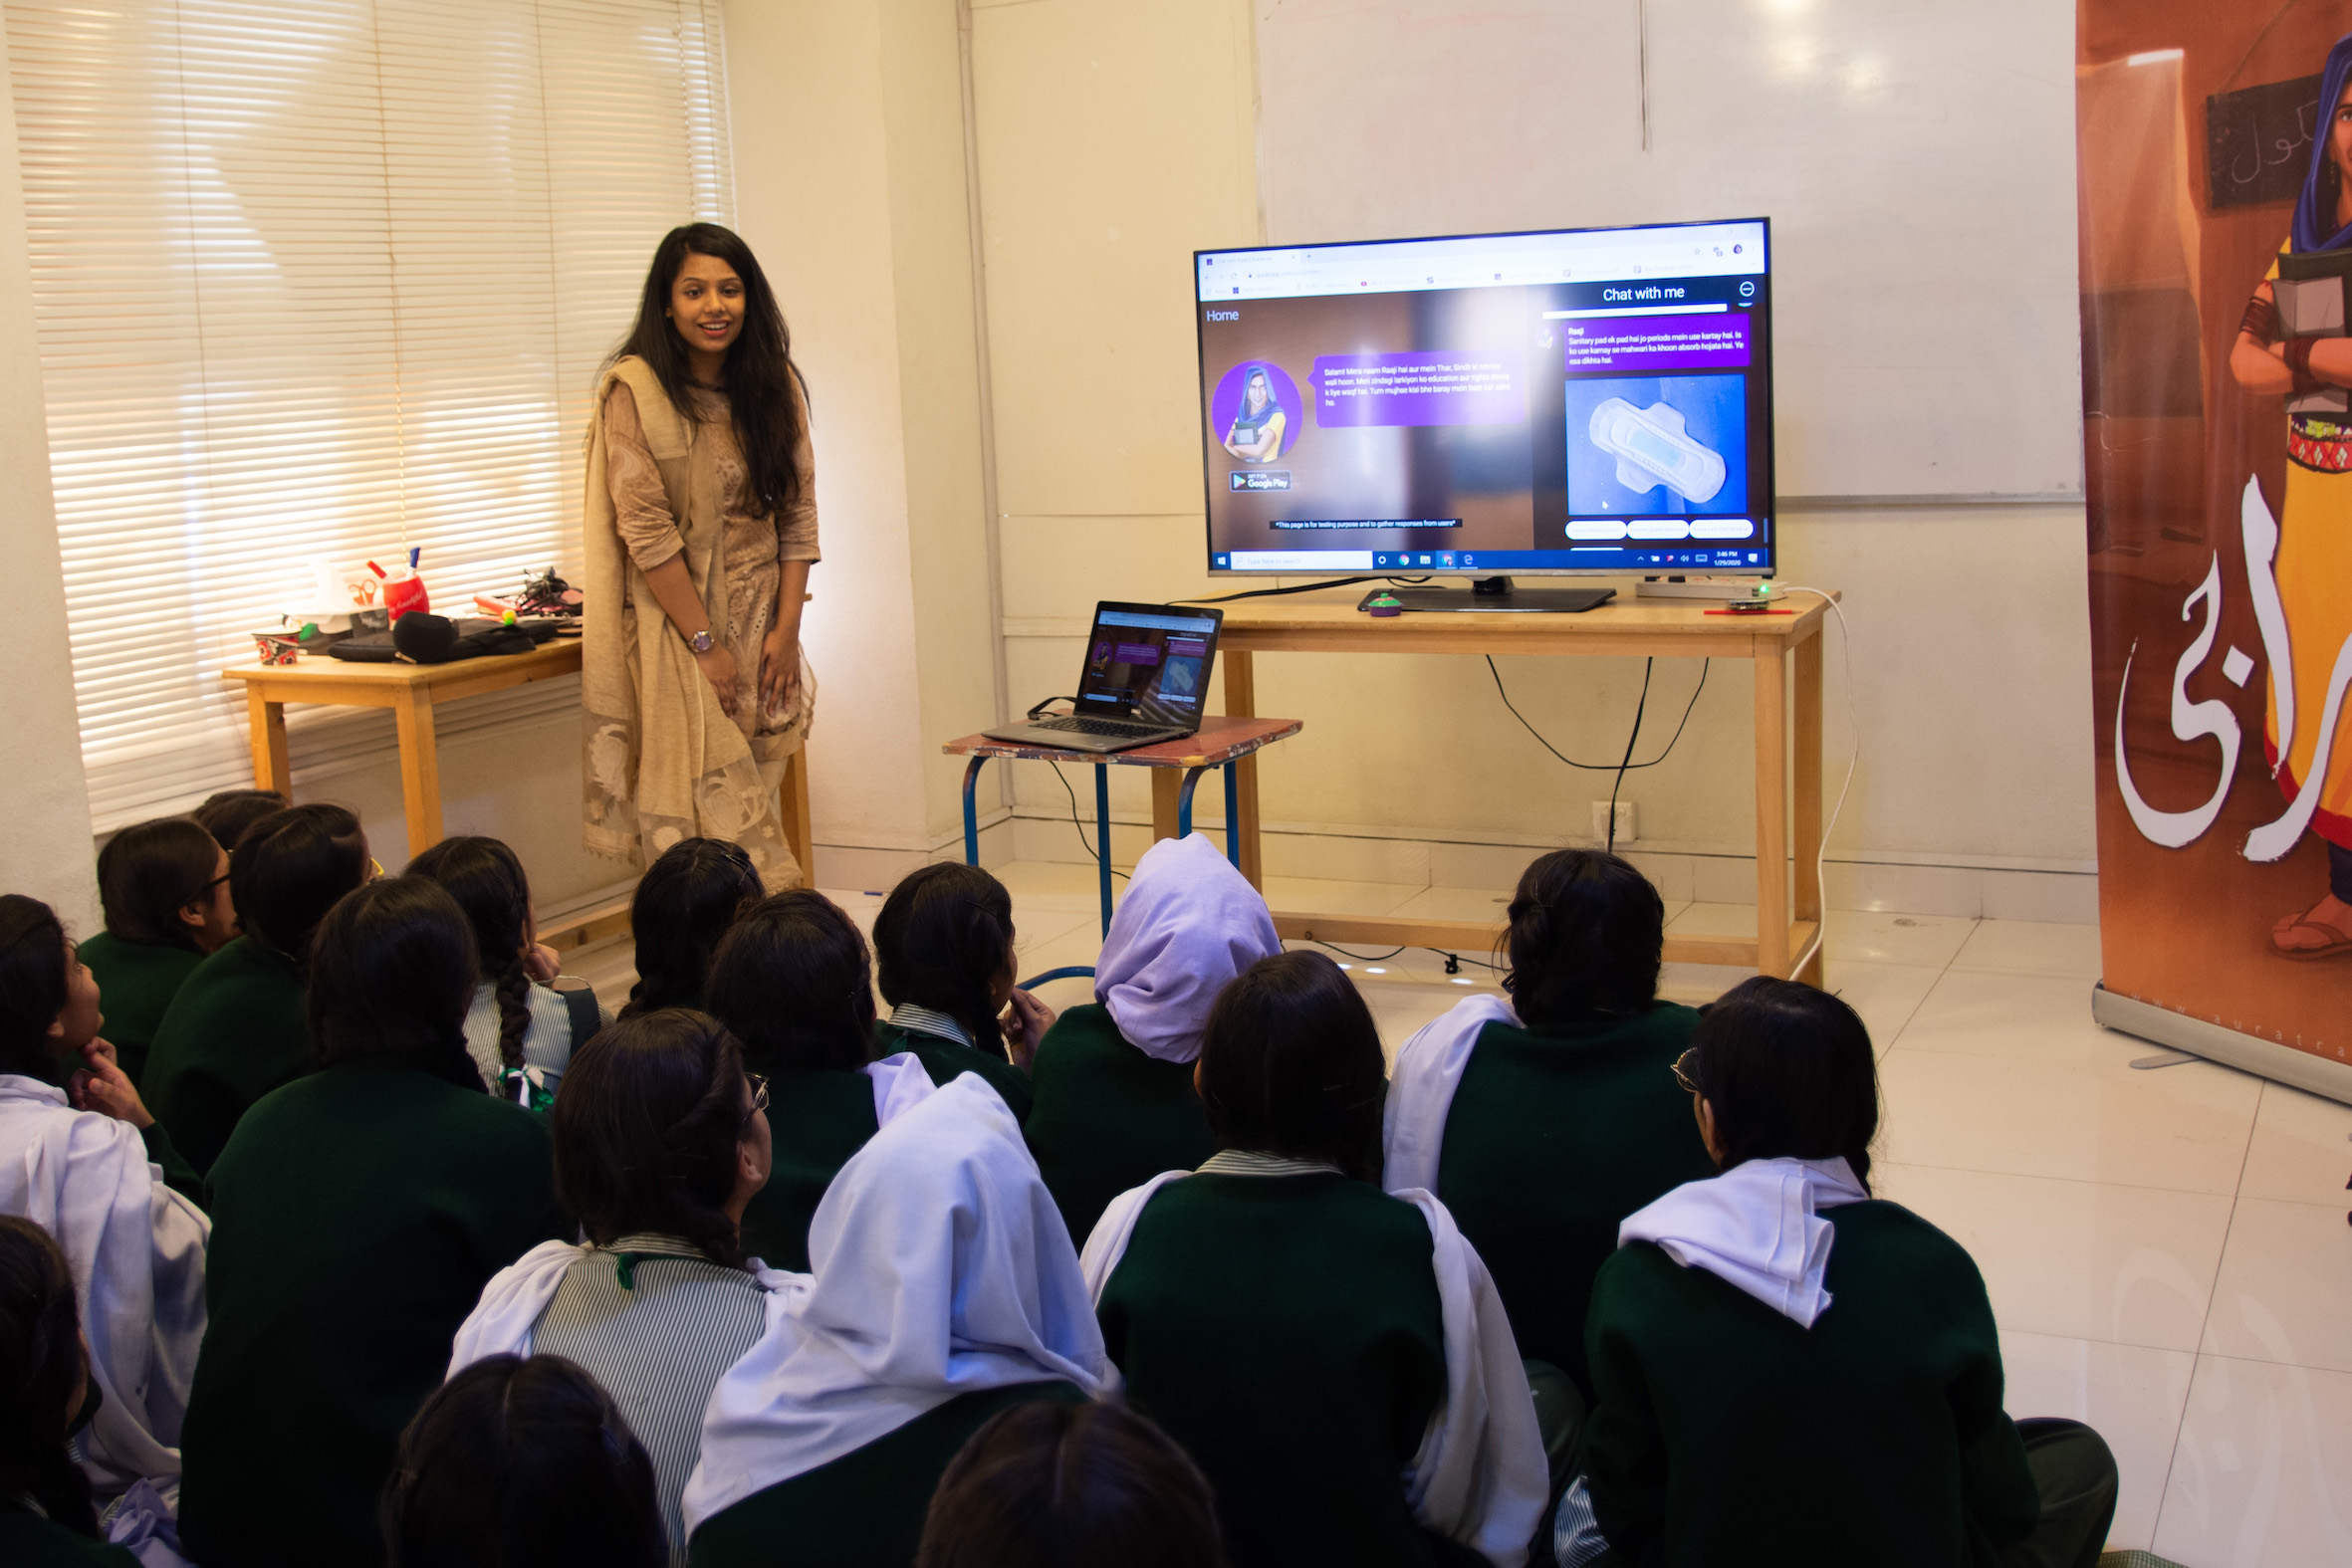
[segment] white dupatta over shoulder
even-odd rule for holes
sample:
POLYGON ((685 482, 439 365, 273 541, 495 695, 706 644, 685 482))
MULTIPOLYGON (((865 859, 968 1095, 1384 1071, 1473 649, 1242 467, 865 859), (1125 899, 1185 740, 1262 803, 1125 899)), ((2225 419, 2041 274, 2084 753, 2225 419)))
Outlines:
POLYGON ((683 1495, 688 1530, 755 1493, 859 1450, 960 1395, 1027 1383, 1066 1380, 1091 1396, 1102 1390, 1107 1366, 1101 1335, 1065 1230, 1004 1101, 983 1077, 966 1073, 896 1117, 842 1167, 813 1217, 809 1240, 812 1272, 792 1275, 769 1297, 764 1337, 717 1385, 705 1410, 701 1457, 683 1495))
POLYGON ((204 1276, 210 1222, 201 1210, 166 1186, 133 1127, 102 1115, 75 1111, 62 1090, 28 1077, 0 1074, 0 1211, 31 1220, 53 1235, 72 1268, 81 1323, 103 1400, 87 1439, 87 1466, 101 1492, 121 1491, 144 1477, 166 1487, 180 1476, 179 1429, 205 1325, 204 1276))

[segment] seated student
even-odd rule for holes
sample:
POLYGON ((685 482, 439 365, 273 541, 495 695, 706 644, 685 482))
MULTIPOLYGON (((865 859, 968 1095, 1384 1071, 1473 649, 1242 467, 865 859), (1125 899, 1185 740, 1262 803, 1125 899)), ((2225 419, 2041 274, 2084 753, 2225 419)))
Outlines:
POLYGON ((1037 1045, 1056 1020, 1054 1011, 1019 987, 1010 893, 985 869, 946 861, 911 872, 894 887, 876 918, 873 935, 879 990, 894 1011, 875 1029, 875 1056, 910 1051, 941 1085, 960 1073, 976 1072, 994 1086, 1024 1123, 1032 1110, 1032 1093, 1027 1068, 1037 1045))
POLYGON ((1003 1099, 976 1075, 963 1075, 895 1118, 843 1166, 810 1229, 813 1274, 789 1276, 771 1299, 764 1338, 720 1380, 704 1416, 701 1459, 683 1497, 691 1562, 701 1568, 761 1568, 787 1559, 798 1568, 902 1568, 914 1558, 937 1479, 971 1435, 1003 1410, 1030 1401, 1081 1402, 1101 1390, 1106 1367, 1076 1259, 1003 1099))
POLYGON ((817 1208, 841 1166, 874 1135, 886 1116, 930 1092, 931 1080, 919 1061, 906 1053, 867 1063, 875 1017, 869 958, 864 939, 848 916, 815 890, 799 889, 773 895, 744 917, 722 941, 709 978, 709 1008, 741 1042, 746 1067, 766 1077, 774 1148, 773 1174, 742 1215, 742 1251, 772 1267, 797 1272, 809 1268, 808 1231, 817 1208))
POLYGON ((1668 1068, 1688 1043, 1698 1012, 1656 998, 1663 938, 1663 904, 1653 885, 1629 863, 1602 852, 1571 849, 1544 854, 1524 872, 1509 909, 1509 1001, 1473 996, 1413 1036, 1399 1052, 1384 1118, 1383 1186, 1392 1194, 1416 1187, 1436 1193, 1491 1271, 1537 1387, 1557 1483, 1564 1484, 1566 1455, 1590 1395, 1581 1337, 1592 1276, 1615 1248, 1620 1221, 1669 1190, 1714 1171, 1668 1068))
MULTIPOLYGON (((156 1167, 179 1164, 98 1031, 104 1020, 99 990, 48 905, 19 895, 0 896, 0 1214, 31 1218, 48 1227, 71 1264, 79 1311, 88 1336, 92 1385, 103 1398, 86 1446, 90 1475, 105 1491, 119 1492, 144 1477, 166 1487, 180 1472, 179 1432, 205 1326, 207 1216, 156 1176, 156 1167), (70 1061, 79 1111, 55 1083, 70 1061)), ((16 1398, 0 1384, 0 1408, 16 1398)))
POLYGON ((1211 1488, 1187 1455, 1151 1422, 1113 1403, 1073 1405, 1040 1401, 1019 1406, 994 1418, 968 1442, 945 1471, 930 1505, 914 1568, 1090 1568, 1107 1563, 1129 1568, 1226 1568, 1211 1488))
POLYGON ((553 1197, 550 1139, 543 1119, 487 1094, 464 1043, 463 1021, 475 988, 474 933, 448 893, 421 877, 379 880, 344 898, 320 923, 311 954, 308 1022, 320 1069, 268 1095, 242 1119, 209 1175, 216 1233, 209 1263, 210 1321, 184 1425, 180 1532, 189 1556, 209 1568, 256 1564, 375 1563, 382 1555, 375 1508, 402 1429, 446 1373, 452 1338, 492 1276, 542 1240, 574 1232, 553 1197))
POLYGON ((68 1443, 91 1422, 91 1403, 101 1395, 79 1333, 76 1280, 56 1242, 42 1228, 20 1217, 0 1216, 0 1388, 8 1392, 0 1402, 0 1560, 16 1568, 137 1568, 138 1559, 122 1547, 107 1545, 98 1525, 90 1478, 71 1456, 68 1443))
POLYGON ((702 1009, 709 966, 719 944, 734 922, 763 898, 765 889, 748 853, 738 844, 723 839, 698 837, 683 839, 658 856, 641 877, 632 899, 631 921, 638 978, 618 1015, 625 1018, 666 1007, 702 1009))
POLYGON ((684 1009, 664 1009, 618 1022, 584 1045, 550 1115, 558 1201, 579 1220, 589 1245, 546 1241, 493 1279, 455 1339, 451 1376, 489 1356, 554 1354, 578 1363, 602 1384, 651 1455, 670 1559, 686 1560, 677 1500, 698 1456, 702 1409, 719 1377, 762 1336, 766 1306, 762 1284, 747 1270, 738 1235, 744 1207, 769 1181, 771 1133, 764 1113, 767 1091, 746 1071, 738 1044, 713 1017, 684 1009))
POLYGON ((230 789, 216 792, 205 799, 190 815, 215 839, 221 849, 233 852, 244 831, 257 821, 290 807, 292 802, 284 792, 273 789, 230 789))
POLYGON ((1228 1549, 1236 1565, 1520 1563, 1547 1500, 1545 1456, 1510 1323, 1476 1254, 1427 1192, 1391 1198, 1371 1183, 1377 1173, 1384 1059, 1371 1015, 1349 980, 1321 953, 1292 952, 1261 961, 1226 988, 1209 1016, 1196 1074, 1218 1152, 1195 1173, 1169 1172, 1113 1201, 1094 1228, 1082 1258, 1110 1357, 1123 1373, 1130 1402, 1184 1446, 1214 1484, 1228 1549))
POLYGON ((387 1568, 524 1568, 528 1565, 595 1564, 599 1568, 658 1568, 666 1559, 652 1463, 616 1405, 591 1375, 559 1355, 499 1356, 473 1363, 430 1396, 404 1432, 380 1507, 387 1568))
POLYGON ((139 1083, 157 1026, 178 990, 204 957, 225 945, 237 933, 227 854, 202 827, 187 817, 170 817, 134 824, 118 831, 98 856, 98 874, 107 930, 80 943, 79 953, 105 993, 111 1037, 121 1069, 134 1085, 139 1083))
POLYGON ((230 885, 243 934, 205 959, 184 983, 158 1025, 141 1089, 183 1156, 199 1176, 206 1174, 246 1110, 267 1093, 312 1069, 311 1041, 305 1028, 303 963, 313 931, 336 901, 369 879, 372 863, 357 817, 338 805, 314 804, 291 808, 252 825, 231 855, 230 885))
POLYGON ((1997 1328, 1980 1273, 1960 1244, 1904 1208, 1869 1197, 1869 1146, 1879 1125, 1874 1053, 1863 1022, 1845 1003, 1799 983, 1759 977, 1733 990, 1703 1016, 1692 1049, 1676 1067, 1721 1176, 1683 1186, 1631 1217, 1594 1286, 1585 1337, 1598 1400, 1588 1428, 1587 1472, 1561 1502, 1554 1545, 1562 1564, 1805 1563, 1808 1567, 2096 1563, 2116 1501, 2117 1467, 2097 1434, 2073 1421, 2012 1422, 2003 1412, 2003 1378, 1997 1328))
POLYGON ((1226 985, 1256 962, 1283 951, 1265 900, 1206 837, 1198 834, 1156 843, 1141 856, 1095 962, 1095 1004, 1063 1012, 1040 1045, 1031 1070, 1035 1101, 1024 1132, 1074 1240, 1081 1244, 1109 1200, 1166 1170, 1196 1168, 1215 1148, 1192 1078, 1210 1008, 1226 985))
POLYGON ((447 890, 466 914, 476 934, 480 980, 465 1023, 468 1047, 488 1088, 504 1097, 544 1109, 575 1050, 603 1024, 591 990, 559 993, 550 989, 560 970, 556 952, 538 944, 528 879, 512 848, 492 837, 461 836, 441 840, 410 860, 405 872, 430 878, 447 890))

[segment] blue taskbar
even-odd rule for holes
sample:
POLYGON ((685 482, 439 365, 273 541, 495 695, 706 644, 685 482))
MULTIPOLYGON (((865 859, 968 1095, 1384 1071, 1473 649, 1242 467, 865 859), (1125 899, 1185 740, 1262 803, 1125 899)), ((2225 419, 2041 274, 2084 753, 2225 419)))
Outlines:
POLYGON ((1296 574, 1382 572, 1471 572, 1503 574, 1543 571, 1638 571, 1655 568, 1756 572, 1765 569, 1768 556, 1760 549, 1710 548, 1652 548, 1630 545, 1551 551, 1484 550, 1480 551, 1257 552, 1214 554, 1213 569, 1293 572, 1296 574))

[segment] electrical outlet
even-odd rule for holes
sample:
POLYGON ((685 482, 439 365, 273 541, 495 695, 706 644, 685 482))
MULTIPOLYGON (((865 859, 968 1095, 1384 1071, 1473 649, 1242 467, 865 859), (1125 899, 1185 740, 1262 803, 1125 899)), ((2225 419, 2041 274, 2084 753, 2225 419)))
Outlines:
MULTIPOLYGON (((1615 824, 1614 841, 1619 844, 1627 843, 1635 837, 1635 801, 1619 798, 1615 806, 1615 824)), ((1607 844, 1610 840, 1610 802, 1604 799, 1591 801, 1591 834, 1596 843, 1607 844)))

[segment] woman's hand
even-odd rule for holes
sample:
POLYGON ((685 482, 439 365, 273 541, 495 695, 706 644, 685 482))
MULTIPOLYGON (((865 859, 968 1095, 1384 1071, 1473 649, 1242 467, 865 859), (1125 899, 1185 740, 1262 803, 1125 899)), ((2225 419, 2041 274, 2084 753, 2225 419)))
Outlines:
POLYGON ((1014 1064, 1026 1072, 1030 1070, 1037 1047, 1056 1020, 1057 1012, 1025 990, 1015 989, 1001 1021, 1014 1064))
POLYGON ((760 675, 760 696, 763 713, 784 713, 799 694, 801 663, 797 622, 778 621, 763 638, 760 675))
POLYGON ((713 688, 724 713, 731 719, 736 718, 738 673, 733 652, 723 643, 715 643, 709 651, 695 655, 697 667, 713 688))
POLYGON ((117 1063, 115 1046, 102 1039, 92 1039, 80 1052, 87 1066, 73 1075, 69 1093, 78 1109, 105 1115, 143 1130, 154 1122, 135 1088, 117 1063))
POLYGON ((561 960, 557 951, 547 945, 534 942, 526 947, 523 954, 523 961, 527 976, 534 982, 544 986, 553 984, 560 974, 561 960))

